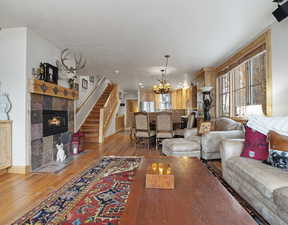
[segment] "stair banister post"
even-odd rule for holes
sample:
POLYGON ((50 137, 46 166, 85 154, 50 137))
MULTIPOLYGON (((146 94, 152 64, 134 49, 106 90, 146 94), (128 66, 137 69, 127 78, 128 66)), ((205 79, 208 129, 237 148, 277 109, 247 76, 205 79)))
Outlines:
POLYGON ((99 143, 103 143, 104 139, 104 118, 105 120, 104 115, 104 108, 101 108, 100 110, 99 125, 99 143))

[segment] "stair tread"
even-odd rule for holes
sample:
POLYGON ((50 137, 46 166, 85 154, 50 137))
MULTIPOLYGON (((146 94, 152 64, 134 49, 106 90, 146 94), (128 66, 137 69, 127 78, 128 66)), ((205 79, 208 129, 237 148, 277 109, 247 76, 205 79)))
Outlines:
POLYGON ((109 97, 112 90, 113 90, 114 86, 110 84, 109 84, 93 107, 90 113, 86 119, 83 125, 81 126, 80 131, 84 133, 84 139, 85 143, 92 144, 90 143, 97 144, 99 143, 98 137, 99 139, 99 130, 100 116, 100 112, 101 108, 103 108, 109 97))
POLYGON ((90 126, 88 127, 93 126, 91 127, 95 126, 99 126, 99 123, 87 123, 87 121, 84 121, 86 122, 82 125, 83 127, 88 126, 86 127, 90 126))
POLYGON ((81 130, 82 133, 83 131, 84 135, 88 134, 88 137, 90 133, 92 135, 93 134, 97 134, 98 136, 99 132, 94 130, 95 131, 85 131, 81 130))
POLYGON ((97 133, 86 133, 84 138, 98 137, 100 135, 97 133))
POLYGON ((100 119, 99 121, 99 117, 98 119, 92 119, 86 118, 88 119, 84 122, 87 123, 85 122, 92 123, 99 123, 100 119))
POLYGON ((92 132, 90 131, 96 132, 97 131, 98 132, 99 131, 99 127, 84 127, 80 129, 81 131, 86 132, 92 132))

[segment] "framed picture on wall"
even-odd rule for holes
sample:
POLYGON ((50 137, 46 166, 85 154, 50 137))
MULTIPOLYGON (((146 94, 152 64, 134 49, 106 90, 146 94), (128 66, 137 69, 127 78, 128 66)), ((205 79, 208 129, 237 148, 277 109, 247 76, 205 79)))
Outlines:
POLYGON ((58 82, 58 68, 48 63, 45 63, 43 64, 44 68, 45 81, 48 82, 57 84, 58 82))
POLYGON ((84 79, 82 79, 82 88, 87 89, 88 89, 88 80, 84 79))
POLYGON ((90 76, 89 79, 90 82, 93 83, 94 83, 95 79, 94 76, 90 76))
POLYGON ((74 83, 74 89, 77 91, 79 91, 79 84, 78 83, 74 83))

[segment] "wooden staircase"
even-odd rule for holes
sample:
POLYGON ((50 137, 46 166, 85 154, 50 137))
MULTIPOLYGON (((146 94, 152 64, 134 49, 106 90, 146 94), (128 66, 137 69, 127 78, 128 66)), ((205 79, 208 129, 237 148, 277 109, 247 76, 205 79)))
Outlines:
POLYGON ((83 124, 80 129, 80 131, 84 133, 85 137, 84 138, 84 144, 92 144, 99 143, 99 135, 100 115, 100 109, 103 108, 113 88, 113 85, 108 85, 107 87, 95 105, 87 118, 83 124))

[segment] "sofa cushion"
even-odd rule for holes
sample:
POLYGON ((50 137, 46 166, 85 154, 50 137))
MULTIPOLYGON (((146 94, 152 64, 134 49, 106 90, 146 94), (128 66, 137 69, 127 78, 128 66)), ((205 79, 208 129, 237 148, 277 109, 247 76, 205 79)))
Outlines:
POLYGON ((242 124, 231 119, 227 118, 218 118, 220 119, 216 119, 215 124, 215 131, 224 131, 237 130, 241 130, 242 128, 242 124))
POLYGON ((228 169, 233 170, 233 172, 237 174, 244 180, 255 187, 263 196, 269 199, 273 199, 273 191, 279 188, 286 187, 288 186, 288 173, 280 169, 272 167, 259 161, 247 158, 241 157, 232 157, 225 162, 225 167, 228 169))
POLYGON ((163 141, 163 145, 164 145, 170 149, 172 151, 180 152, 183 151, 198 151, 200 150, 200 146, 199 142, 190 141, 186 140, 183 138, 176 138, 172 139, 166 139, 163 141))
POLYGON ((201 136, 191 136, 186 138, 184 138, 188 141, 196 142, 200 144, 201 144, 201 136))
POLYGON ((267 136, 249 127, 246 127, 245 130, 245 138, 244 147, 241 156, 243 157, 252 158, 256 160, 267 160, 269 155, 269 149, 267 140, 267 136))
POLYGON ((155 136, 156 132, 152 130, 150 132, 150 136, 149 136, 148 132, 144 132, 140 131, 136 132, 136 137, 149 137, 155 136))
POLYGON ((157 138, 172 138, 174 135, 174 133, 172 132, 159 132, 156 134, 157 138))

